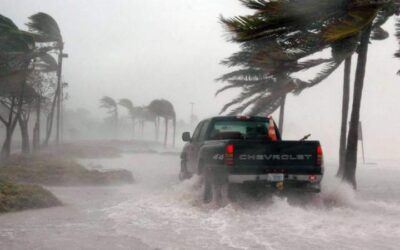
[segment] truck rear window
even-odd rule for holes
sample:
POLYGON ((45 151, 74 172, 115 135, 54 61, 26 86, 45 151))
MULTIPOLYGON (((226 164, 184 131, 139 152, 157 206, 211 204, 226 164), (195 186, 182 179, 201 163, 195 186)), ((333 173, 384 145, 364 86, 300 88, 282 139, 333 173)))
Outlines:
POLYGON ((269 140, 268 133, 268 125, 269 125, 267 120, 263 121, 246 121, 239 120, 235 121, 215 121, 210 129, 208 139, 211 140, 239 139, 264 139, 269 140))

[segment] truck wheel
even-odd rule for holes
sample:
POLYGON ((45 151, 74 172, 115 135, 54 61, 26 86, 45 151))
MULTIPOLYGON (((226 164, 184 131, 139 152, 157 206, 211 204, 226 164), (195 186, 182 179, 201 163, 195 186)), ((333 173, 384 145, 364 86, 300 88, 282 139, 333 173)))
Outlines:
POLYGON ((203 198, 204 203, 208 203, 212 201, 218 205, 222 205, 222 203, 228 199, 228 183, 226 173, 223 169, 216 169, 212 170, 208 167, 204 167, 202 171, 202 176, 204 181, 203 198))
POLYGON ((236 202, 238 199, 239 194, 241 186, 240 184, 233 183, 229 183, 228 186, 228 197, 231 202, 236 202))
POLYGON ((203 201, 204 203, 208 203, 212 201, 213 197, 212 179, 211 172, 209 168, 203 168, 202 171, 202 177, 204 182, 203 193, 203 201))
POLYGON ((187 180, 185 179, 190 179, 191 177, 191 175, 187 169, 186 160, 182 159, 181 162, 181 167, 179 175, 179 180, 182 181, 187 180))

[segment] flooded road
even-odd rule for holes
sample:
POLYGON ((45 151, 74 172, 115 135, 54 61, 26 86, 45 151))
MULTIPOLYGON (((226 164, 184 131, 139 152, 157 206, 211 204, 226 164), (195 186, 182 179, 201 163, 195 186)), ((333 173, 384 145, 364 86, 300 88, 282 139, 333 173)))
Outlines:
POLYGON ((101 160, 85 160, 84 164, 89 167, 110 169, 121 168, 129 169, 135 177, 135 184, 115 187, 98 187, 50 188, 66 205, 62 207, 8 214, 0 216, 0 249, 397 249, 400 244, 400 171, 397 162, 380 162, 376 165, 361 166, 358 173, 359 189, 356 195, 349 187, 340 185, 332 176, 337 167, 327 164, 327 176, 324 180, 323 191, 316 200, 305 205, 292 204, 284 197, 275 197, 258 200, 251 198, 243 198, 236 204, 230 204, 222 208, 214 208, 201 204, 196 179, 181 183, 176 179, 179 168, 179 157, 175 155, 167 155, 138 153, 125 155, 121 158, 101 160))

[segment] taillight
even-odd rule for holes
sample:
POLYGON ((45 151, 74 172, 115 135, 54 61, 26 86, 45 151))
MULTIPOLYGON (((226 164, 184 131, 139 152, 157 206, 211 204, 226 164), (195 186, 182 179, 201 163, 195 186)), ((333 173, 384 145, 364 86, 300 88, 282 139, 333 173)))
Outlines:
POLYGON ((268 131, 268 135, 271 141, 277 141, 277 137, 275 129, 275 125, 273 120, 271 116, 269 119, 268 131))
POLYGON ((224 159, 226 165, 233 165, 234 161, 233 158, 234 160, 234 146, 233 144, 229 144, 226 146, 226 150, 225 154, 224 159))
POLYGON ((317 176, 315 175, 309 175, 309 178, 308 178, 311 183, 313 183, 317 181, 317 176))
POLYGON ((323 153, 321 145, 318 145, 317 148, 317 158, 316 165, 318 166, 322 166, 323 162, 323 153))

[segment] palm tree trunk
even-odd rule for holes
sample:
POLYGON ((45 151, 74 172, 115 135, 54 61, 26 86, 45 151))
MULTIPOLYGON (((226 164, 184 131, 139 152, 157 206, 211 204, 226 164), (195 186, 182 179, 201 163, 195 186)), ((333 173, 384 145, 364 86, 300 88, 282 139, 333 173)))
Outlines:
POLYGON ((40 143, 40 126, 41 108, 41 97, 39 96, 37 100, 36 113, 36 120, 33 133, 33 137, 32 141, 33 151, 37 151, 39 149, 40 143))
POLYGON ((339 158, 339 166, 338 171, 336 176, 342 178, 345 164, 346 151, 347 133, 348 114, 349 110, 350 89, 350 85, 351 65, 352 59, 350 55, 345 61, 344 72, 343 90, 342 105, 341 131, 340 137, 339 158))
POLYGON ((118 139, 119 133, 119 118, 118 111, 116 108, 115 113, 114 119, 115 133, 115 139, 118 139))
POLYGON ((168 119, 167 117, 163 118, 165 119, 165 132, 164 143, 164 147, 168 146, 167 145, 168 133, 168 119))
POLYGON ((25 91, 26 82, 25 80, 22 82, 20 94, 19 98, 13 97, 12 98, 9 113, 10 111, 8 121, 6 125, 6 137, 1 150, 0 155, 0 161, 3 161, 8 159, 11 153, 11 148, 12 136, 13 134, 18 121, 21 115, 22 111, 24 93, 25 91), (18 99, 17 111, 16 109, 16 111, 14 117, 13 114, 14 108, 18 99))
POLYGON ((56 126, 56 144, 58 145, 60 142, 60 123, 61 103, 61 84, 62 72, 63 52, 63 48, 60 48, 58 57, 58 61, 57 80, 57 107, 56 126))
POLYGON ((175 147, 175 143, 176 139, 175 136, 176 138, 176 116, 174 116, 173 119, 173 147, 175 147))
POLYGON ((25 154, 29 154, 30 152, 29 132, 28 129, 28 122, 23 120, 22 118, 19 118, 19 123, 21 132, 22 144, 22 153, 25 154))
POLYGON ((154 123, 154 127, 155 131, 154 129, 155 135, 155 142, 159 141, 158 140, 158 123, 157 118, 155 118, 154 123))
POLYGON ((11 125, 7 126, 6 127, 6 137, 4 141, 2 146, 0 158, 1 162, 2 162, 8 159, 10 155, 11 151, 11 146, 12 132, 10 126, 11 125))
POLYGON ((279 121, 279 130, 282 137, 283 134, 284 117, 285 109, 286 95, 284 95, 280 108, 279 121))
POLYGON ((132 119, 132 138, 135 139, 135 134, 136 126, 135 119, 132 119))
POLYGON ((54 117, 56 103, 57 101, 57 96, 59 91, 59 87, 57 86, 55 94, 53 98, 53 100, 50 113, 49 114, 47 120, 47 124, 46 135, 45 140, 43 144, 46 145, 48 145, 50 137, 51 137, 52 130, 54 117))
POLYGON ((356 177, 357 156, 358 138, 358 128, 362 95, 363 88, 366 68, 368 49, 368 45, 371 32, 371 25, 369 25, 363 33, 361 39, 359 49, 357 65, 355 78, 353 100, 348 139, 346 153, 346 163, 342 179, 352 185, 355 190, 357 188, 356 177))
POLYGON ((11 148, 12 136, 13 134, 19 118, 22 111, 22 96, 18 105, 18 107, 15 115, 13 119, 13 108, 14 104, 11 105, 11 106, 8 125, 7 123, 6 128, 6 137, 3 143, 0 155, 0 161, 3 161, 8 159, 11 153, 11 148))
POLYGON ((159 134, 160 122, 160 118, 157 116, 155 119, 156 128, 155 132, 156 136, 156 142, 160 141, 159 140, 159 134))

